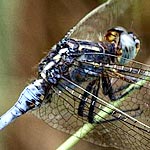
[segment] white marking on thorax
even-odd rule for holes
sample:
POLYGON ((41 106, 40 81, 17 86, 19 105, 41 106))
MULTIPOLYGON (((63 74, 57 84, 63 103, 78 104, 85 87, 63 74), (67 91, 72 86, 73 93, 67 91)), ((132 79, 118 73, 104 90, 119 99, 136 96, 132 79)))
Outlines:
POLYGON ((92 50, 100 52, 98 51, 100 51, 99 47, 92 46, 88 45, 79 45, 79 48, 78 48, 80 52, 83 48, 92 50))

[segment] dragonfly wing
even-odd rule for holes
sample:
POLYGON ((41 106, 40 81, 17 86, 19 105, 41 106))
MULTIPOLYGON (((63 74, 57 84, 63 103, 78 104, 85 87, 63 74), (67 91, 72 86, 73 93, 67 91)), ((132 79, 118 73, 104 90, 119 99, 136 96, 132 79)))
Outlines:
MULTIPOLYGON (((88 99, 84 109, 84 117, 78 116, 78 109, 81 98, 84 92, 79 89, 74 89, 66 83, 65 86, 65 81, 61 81, 59 86, 56 88, 54 88, 54 92, 52 98, 52 102, 46 104, 42 107, 33 113, 38 113, 39 118, 41 118, 52 127, 69 134, 73 134, 82 126, 87 123, 87 118, 86 116, 88 113, 91 101, 90 102, 91 96, 88 96, 88 99)), ((113 147, 124 150, 124 149, 135 150, 140 144, 140 149, 146 150, 150 147, 149 142, 150 138, 149 133, 135 127, 136 123, 128 119, 126 121, 120 120, 111 121, 114 117, 111 112, 106 119, 107 121, 98 123, 95 128, 83 139, 100 146, 107 147, 113 147)), ((131 96, 126 97, 126 101, 122 102, 119 108, 123 111, 125 110, 136 109, 141 108, 137 111, 125 112, 125 113, 131 116, 137 114, 136 119, 146 124, 150 123, 148 119, 149 115, 149 109, 142 100, 144 94, 142 94, 143 90, 143 87, 140 91, 138 90, 134 92, 131 96), (140 96, 137 100, 137 96, 135 96, 138 92, 140 96)), ((97 100, 97 103, 94 112, 95 115, 101 117, 101 113, 103 113, 103 109, 101 101, 97 100)), ((103 96, 103 94, 99 92, 99 98, 108 102, 108 98, 103 96)), ((115 116, 119 116, 120 114, 116 112, 115 116)), ((81 86, 86 88, 86 84, 81 86)), ((148 88, 146 92, 150 91, 148 88)), ((83 132, 85 132, 84 130, 83 128, 83 132)))
MULTIPOLYGON (((90 132, 84 139, 100 146, 107 147, 114 147, 119 149, 123 149, 136 150, 140 144, 139 150, 141 149, 145 150, 150 147, 149 141, 150 139, 148 130, 150 128, 143 128, 139 121, 148 126, 150 125, 149 119, 149 105, 150 107, 149 98, 149 81, 144 79, 145 84, 139 88, 133 90, 132 93, 128 93, 123 101, 118 105, 113 104, 117 108, 122 111, 125 115, 113 109, 105 116, 105 118, 100 115, 105 113, 104 109, 109 108, 107 104, 111 102, 108 96, 104 95, 101 88, 100 88, 94 110, 94 114, 102 119, 95 125, 95 129, 90 132), (133 117, 133 120, 126 117, 126 115, 133 117)), ((88 122, 89 109, 91 105, 91 100, 93 96, 92 93, 92 89, 85 99, 83 96, 85 94, 87 87, 91 81, 90 82, 90 77, 87 81, 80 83, 76 83, 70 79, 70 77, 66 76, 60 80, 57 86, 52 88, 52 92, 50 94, 50 99, 51 103, 47 103, 42 107, 34 112, 38 117, 43 119, 47 123, 51 126, 57 129, 67 133, 71 134, 75 133, 78 129, 88 122), (78 115, 78 108, 81 100, 85 100, 84 113, 83 117, 78 115)), ((113 76, 112 79, 113 79, 112 86, 114 90, 128 83, 130 87, 133 84, 123 80, 124 79, 117 78, 117 76, 113 76)), ((134 67, 142 69, 148 69, 146 66, 138 64, 139 63, 132 62, 130 67, 134 67)), ((75 62, 71 67, 71 71, 74 68, 78 69, 82 75, 82 69, 81 65, 77 67, 75 62)), ((134 76, 135 75, 130 73, 130 76, 134 76)))
MULTIPOLYGON (((126 2, 125 2, 122 0, 108 0, 107 2, 99 6, 92 11, 83 18, 77 25, 73 27, 68 34, 69 37, 74 38, 86 40, 99 41, 99 37, 101 40, 101 35, 103 35, 108 29, 118 25, 118 21, 120 17, 124 17, 123 16, 123 15, 126 11, 129 8, 135 3, 136 3, 137 0, 126 0, 126 2)), ((122 19, 124 18, 120 18, 122 19)))

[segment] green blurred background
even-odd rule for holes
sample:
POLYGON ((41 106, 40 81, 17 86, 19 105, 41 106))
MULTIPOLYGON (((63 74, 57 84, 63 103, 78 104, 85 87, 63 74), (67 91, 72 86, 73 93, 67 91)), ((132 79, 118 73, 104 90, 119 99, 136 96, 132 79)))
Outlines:
MULTIPOLYGON (((13 105, 22 90, 32 77, 36 76, 36 67, 41 58, 45 55, 44 53, 49 51, 52 45, 59 41, 69 29, 75 25, 83 16, 101 3, 103 1, 93 0, 60 0, 56 1, 50 0, 15 0, 11 1, 7 0, 1 0, 0 3, 0 115, 13 105)), ((53 129, 34 117, 29 115, 25 115, 18 119, 2 131, 0 133, 0 150, 54 150, 65 140, 68 135, 53 129)), ((138 59, 143 62, 148 63, 150 52, 149 50, 150 46, 150 6, 150 1, 142 0, 134 5, 132 21, 126 13, 126 20, 120 21, 127 27, 129 27, 138 34, 142 42, 142 50, 138 56, 138 59)), ((101 148, 82 141, 73 150, 86 149, 93 149, 97 150, 101 148)), ((103 148, 102 150, 108 150, 103 148)))

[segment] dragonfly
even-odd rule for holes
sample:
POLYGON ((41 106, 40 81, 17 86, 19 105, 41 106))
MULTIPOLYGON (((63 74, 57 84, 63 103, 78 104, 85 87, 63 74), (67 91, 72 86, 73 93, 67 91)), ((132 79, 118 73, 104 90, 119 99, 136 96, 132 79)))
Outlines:
MULTIPOLYGON (((150 126, 149 125, 149 81, 150 75, 149 70, 149 66, 133 60, 140 49, 140 41, 134 33, 126 31, 126 29, 119 27, 111 28, 112 23, 104 22, 103 14, 108 8, 111 10, 108 14, 113 16, 113 22, 117 22, 118 14, 116 7, 122 5, 122 1, 117 0, 113 1, 110 1, 93 11, 71 30, 68 33, 62 40, 52 47, 51 51, 40 61, 38 69, 38 77, 24 89, 14 106, 0 118, 0 128, 3 128, 18 117, 33 109, 32 113, 42 119, 51 126, 60 130, 71 134, 86 122, 94 124, 95 129, 85 137, 85 139, 95 144, 106 147, 110 146, 122 149, 146 149, 150 148, 149 142, 150 138, 149 133, 150 126), (103 40, 99 40, 100 36, 99 32, 102 34, 107 30, 103 40), (93 20, 92 17, 97 15, 102 19, 101 23, 98 19, 93 20), (115 105, 118 101, 120 103, 119 107, 115 105), (95 23, 98 27, 94 28, 95 23), (105 116, 102 115, 104 112, 105 116)), ((125 10, 128 4, 124 5, 125 10)))

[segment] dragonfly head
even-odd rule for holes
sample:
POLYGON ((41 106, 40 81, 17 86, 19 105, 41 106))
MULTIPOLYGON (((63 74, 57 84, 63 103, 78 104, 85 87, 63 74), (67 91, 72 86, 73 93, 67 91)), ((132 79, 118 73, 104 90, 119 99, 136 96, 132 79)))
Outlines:
POLYGON ((128 63, 131 60, 135 58, 137 54, 140 49, 140 41, 135 35, 133 32, 128 32, 122 27, 116 27, 114 28, 113 28, 107 31, 106 35, 105 36, 106 41, 107 41, 114 44, 116 49, 116 54, 118 63, 123 65, 124 64, 128 63))

